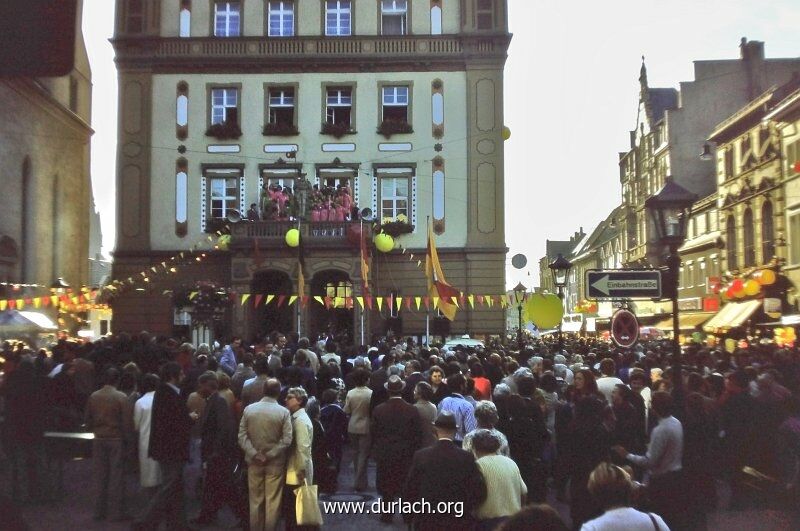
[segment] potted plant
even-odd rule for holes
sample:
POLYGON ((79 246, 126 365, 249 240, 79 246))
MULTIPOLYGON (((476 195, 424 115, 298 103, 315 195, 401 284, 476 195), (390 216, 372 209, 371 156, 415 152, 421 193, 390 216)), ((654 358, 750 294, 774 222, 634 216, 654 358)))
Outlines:
POLYGON ((404 134, 413 133, 413 130, 410 124, 406 121, 388 119, 384 119, 376 131, 388 139, 393 135, 398 134, 404 134))
POLYGON ((323 122, 322 127, 321 134, 331 135, 338 139, 348 134, 352 133, 352 131, 349 124, 343 123, 335 123, 323 122))
POLYGON ((237 139, 242 136, 242 132, 237 122, 232 122, 224 121, 219 123, 213 124, 206 130, 206 136, 217 138, 219 140, 237 139))
POLYGON ((268 123, 264 125, 262 132, 263 136, 294 136, 299 134, 298 128, 294 124, 285 122, 278 122, 274 123, 268 123))
POLYGON ((414 229, 414 226, 408 222, 408 218, 403 214, 399 214, 394 218, 383 218, 380 224, 379 231, 389 235, 395 238, 405 234, 413 233, 414 229))

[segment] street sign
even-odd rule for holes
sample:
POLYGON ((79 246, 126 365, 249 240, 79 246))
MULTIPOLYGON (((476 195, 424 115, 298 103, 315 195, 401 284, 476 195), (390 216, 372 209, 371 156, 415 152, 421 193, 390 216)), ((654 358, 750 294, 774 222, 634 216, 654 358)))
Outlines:
POLYGON ((589 299, 607 298, 637 298, 652 299, 661 298, 661 272, 657 270, 635 270, 588 270, 586 276, 587 295, 589 299))
POLYGON ((640 330, 638 320, 635 315, 631 311, 624 309, 620 309, 611 317, 611 337, 615 344, 622 348, 631 348, 638 340, 640 330))

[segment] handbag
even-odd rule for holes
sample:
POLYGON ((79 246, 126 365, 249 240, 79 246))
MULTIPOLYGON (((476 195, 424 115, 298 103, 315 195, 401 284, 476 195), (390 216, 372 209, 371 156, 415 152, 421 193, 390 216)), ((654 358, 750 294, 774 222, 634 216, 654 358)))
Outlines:
POLYGON ((322 526, 323 523, 322 514, 319 507, 318 498, 318 489, 317 485, 309 485, 306 478, 304 484, 294 490, 296 498, 295 503, 296 519, 298 525, 311 526, 322 526))

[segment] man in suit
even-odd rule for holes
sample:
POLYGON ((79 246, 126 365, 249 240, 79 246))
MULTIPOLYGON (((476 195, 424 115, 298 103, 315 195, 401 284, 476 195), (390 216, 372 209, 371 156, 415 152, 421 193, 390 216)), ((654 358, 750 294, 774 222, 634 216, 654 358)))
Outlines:
POLYGON ((416 515, 415 529, 419 531, 434 531, 445 529, 449 531, 470 530, 474 528, 473 510, 486 499, 487 493, 485 482, 472 454, 454 445, 454 438, 458 428, 455 417, 451 411, 441 411, 434 423, 439 441, 435 445, 420 450, 415 453, 403 492, 404 499, 412 502, 424 499, 434 507, 440 502, 450 502, 450 507, 458 507, 453 513, 416 515), (453 505, 460 502, 464 505, 453 505))
POLYGON ((287 452, 292 442, 292 423, 289 411, 277 403, 281 390, 281 383, 276 379, 268 379, 264 385, 264 396, 261 400, 245 407, 239 429, 239 444, 244 452, 248 468, 248 476, 250 515, 250 529, 272 531, 276 529, 279 517, 286 469, 287 452))
POLYGON ((190 416, 186 403, 180 396, 180 385, 183 375, 181 366, 175 362, 167 362, 162 369, 162 383, 154 394, 149 449, 149 456, 160 463, 163 476, 163 482, 151 500, 142 517, 134 527, 140 529, 157 529, 161 520, 165 513, 169 529, 187 529, 187 524, 184 509, 184 496, 183 473, 184 465, 189 459, 190 430, 194 419, 190 416))
POLYGON ((403 399, 410 404, 414 404, 414 390, 418 382, 425 380, 424 378, 420 371, 421 371, 421 366, 418 360, 410 360, 405 366, 405 388, 403 394, 403 399))
POLYGON ((243 409, 253 403, 257 402, 263 398, 265 384, 269 377, 270 373, 269 363, 267 358, 261 358, 255 362, 254 368, 256 375, 254 378, 248 380, 244 383, 241 395, 241 401, 243 409))
POLYGON ((246 525, 249 519, 245 501, 236 488, 233 473, 237 460, 237 427, 230 408, 226 400, 218 394, 218 382, 216 373, 209 371, 200 376, 198 380, 198 393, 206 402, 201 423, 201 454, 205 469, 205 477, 200 514, 192 523, 198 525, 211 524, 222 505, 227 504, 242 523, 246 525))
MULTIPOLYGON (((405 385, 398 375, 392 375, 384 386, 389 395, 388 400, 374 409, 370 431, 373 443, 373 452, 376 462, 376 489, 385 501, 390 502, 401 494, 404 480, 408 472, 414 452, 421 447, 422 437, 422 421, 417 409, 403 400, 402 395, 405 385)), ((391 522, 392 514, 381 514, 381 521, 391 522)))

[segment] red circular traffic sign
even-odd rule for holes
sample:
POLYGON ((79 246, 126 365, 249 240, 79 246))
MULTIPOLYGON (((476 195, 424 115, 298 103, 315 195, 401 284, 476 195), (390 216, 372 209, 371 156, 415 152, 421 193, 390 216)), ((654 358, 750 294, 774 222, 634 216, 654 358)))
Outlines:
POLYGON ((629 348, 635 345, 639 337, 639 324, 635 314, 628 310, 624 309, 620 309, 611 317, 611 337, 615 344, 623 348, 629 348))

